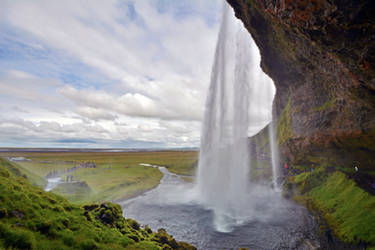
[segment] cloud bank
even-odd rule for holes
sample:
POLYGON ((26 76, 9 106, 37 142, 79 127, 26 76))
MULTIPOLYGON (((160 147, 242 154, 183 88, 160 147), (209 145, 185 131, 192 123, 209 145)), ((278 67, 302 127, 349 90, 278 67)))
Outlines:
MULTIPOLYGON (((221 1, 215 0, 186 0, 174 1, 152 0, 126 0, 90 1, 78 0, 56 1, 37 0, 33 1, 21 0, 17 1, 3 0, 0 12, 0 112, 0 146, 71 147, 130 147, 134 145, 158 147, 199 146, 200 127, 218 31, 221 1)), ((269 117, 269 107, 260 112, 260 120, 266 121, 269 117)))

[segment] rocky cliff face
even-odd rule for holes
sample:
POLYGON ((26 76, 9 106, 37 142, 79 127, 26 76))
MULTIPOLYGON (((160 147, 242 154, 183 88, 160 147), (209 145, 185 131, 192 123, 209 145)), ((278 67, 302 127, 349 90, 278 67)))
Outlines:
POLYGON ((375 2, 371 0, 340 0, 227 0, 233 7, 237 17, 241 19, 246 27, 252 35, 260 50, 262 58, 261 68, 274 80, 277 90, 274 105, 274 109, 278 118, 278 136, 283 160, 295 164, 322 164, 349 167, 357 165, 361 168, 375 168, 375 2))

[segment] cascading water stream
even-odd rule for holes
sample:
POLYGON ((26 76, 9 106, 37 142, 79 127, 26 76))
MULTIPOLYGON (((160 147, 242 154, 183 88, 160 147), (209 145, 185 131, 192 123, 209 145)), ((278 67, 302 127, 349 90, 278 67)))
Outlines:
POLYGON ((250 36, 239 21, 235 19, 232 11, 228 5, 224 4, 223 16, 217 45, 206 107, 201 144, 200 157, 197 178, 198 191, 203 202, 214 210, 217 224, 225 224, 224 220, 235 220, 241 217, 241 210, 237 209, 241 200, 241 195, 245 192, 249 177, 249 157, 247 144, 249 93, 249 71, 251 62, 250 36))
POLYGON ((281 191, 278 181, 279 175, 279 168, 280 164, 279 157, 279 150, 276 138, 275 131, 275 125, 273 120, 269 125, 268 127, 270 146, 271 155, 272 173, 272 179, 273 189, 278 192, 281 191))
MULTIPOLYGON (((234 225, 242 224, 249 216, 249 203, 254 202, 249 199, 249 183, 250 159, 248 143, 248 132, 249 124, 257 122, 257 114, 262 107, 261 103, 267 103, 274 92, 263 87, 273 85, 272 80, 266 76, 259 67, 260 59, 258 50, 250 35, 241 22, 234 17, 233 11, 229 5, 224 2, 222 21, 219 34, 212 71, 210 85, 207 97, 205 115, 202 129, 200 155, 197 176, 197 188, 199 195, 199 199, 203 204, 214 212, 214 223, 218 231, 230 231, 234 225), (255 108, 249 109, 249 104, 253 105, 255 108), (260 91, 267 92, 260 95, 260 91)), ((277 152, 273 144, 271 152, 277 152)), ((277 183, 276 174, 273 181, 277 183)), ((273 166, 277 166, 276 162, 273 166)))

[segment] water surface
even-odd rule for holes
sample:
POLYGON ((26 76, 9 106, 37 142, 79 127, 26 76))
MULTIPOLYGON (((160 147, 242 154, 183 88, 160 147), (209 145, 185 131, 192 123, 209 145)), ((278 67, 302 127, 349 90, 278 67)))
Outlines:
POLYGON ((219 232, 214 222, 214 212, 194 199, 194 194, 188 190, 192 188, 192 184, 186 183, 178 176, 169 172, 165 167, 159 167, 164 175, 158 187, 142 195, 126 201, 122 204, 124 211, 124 216, 135 219, 144 225, 148 224, 155 231, 159 228, 165 228, 169 234, 173 235, 176 240, 189 242, 200 249, 237 249, 242 246, 253 250, 258 249, 304 249, 300 242, 304 239, 316 240, 316 225, 313 218, 306 209, 282 198, 277 194, 265 194, 263 189, 258 187, 255 191, 260 191, 259 196, 254 196, 256 200, 249 204, 250 217, 233 227, 231 232, 219 232))

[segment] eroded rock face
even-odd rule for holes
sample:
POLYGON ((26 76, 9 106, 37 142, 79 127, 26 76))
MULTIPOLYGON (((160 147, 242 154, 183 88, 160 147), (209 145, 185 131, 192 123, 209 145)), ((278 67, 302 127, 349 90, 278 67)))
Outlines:
POLYGON ((293 0, 227 0, 233 7, 237 17, 241 19, 246 27, 252 35, 260 50, 262 58, 261 68, 274 80, 277 90, 274 106, 279 122, 278 126, 280 149, 285 161, 295 164, 322 164, 351 167, 358 165, 363 168, 375 168, 375 14, 375 2, 371 0, 352 1, 324 0, 297 1, 293 0))

